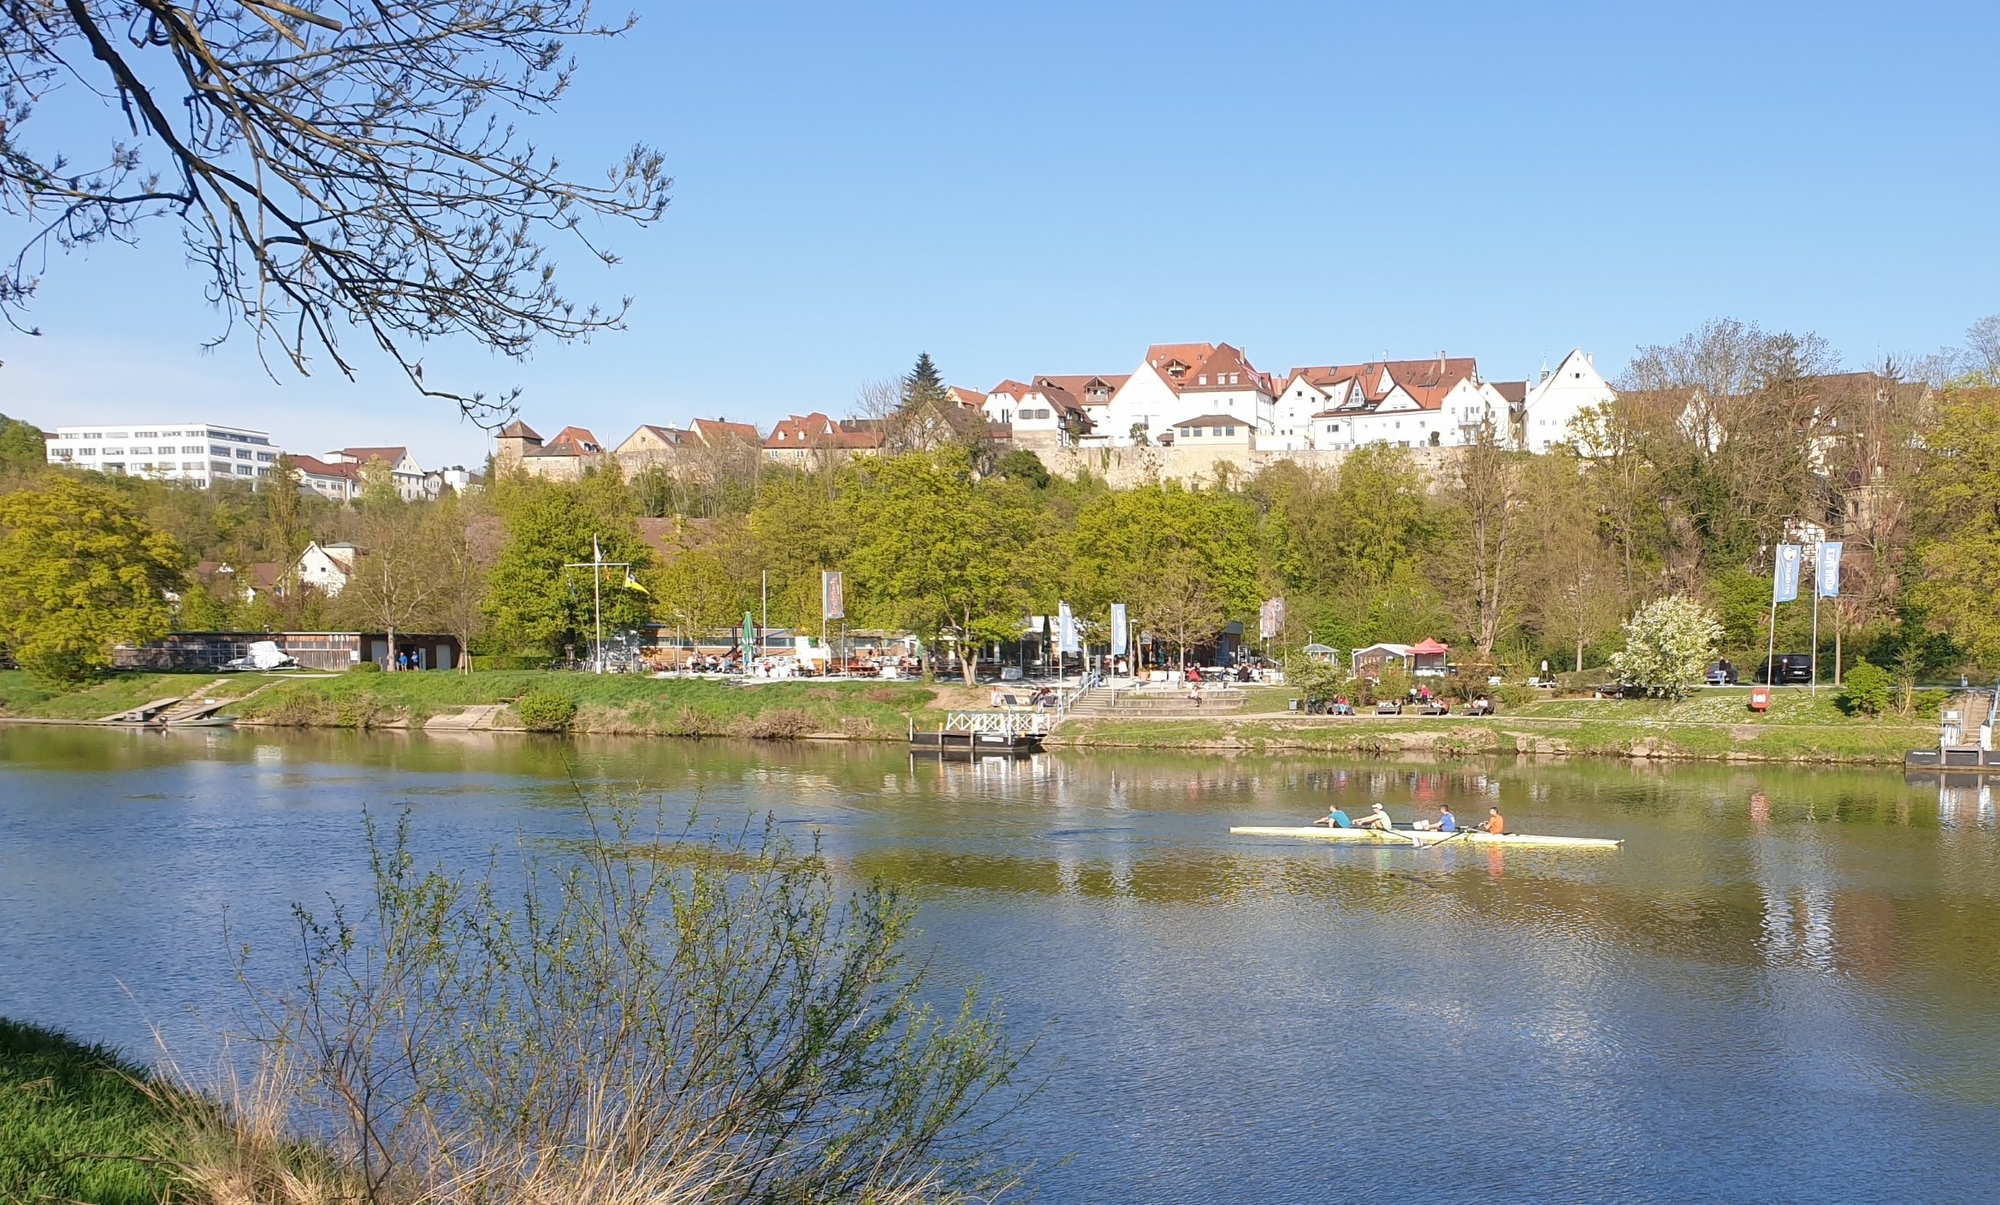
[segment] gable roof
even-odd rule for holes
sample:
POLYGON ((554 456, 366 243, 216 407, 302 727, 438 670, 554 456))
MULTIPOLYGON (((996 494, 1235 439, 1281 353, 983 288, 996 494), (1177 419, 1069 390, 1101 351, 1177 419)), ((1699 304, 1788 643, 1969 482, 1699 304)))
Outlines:
POLYGON ((690 429, 706 443, 711 445, 724 441, 740 441, 754 444, 761 441, 761 435, 753 424, 733 422, 719 418, 713 420, 697 418, 690 421, 690 429))
POLYGON ((771 435, 764 440, 762 446, 768 449, 818 448, 831 449, 867 449, 880 448, 886 440, 885 425, 879 420, 853 419, 833 420, 820 411, 804 415, 792 415, 774 425, 771 435))
POLYGON ((678 446, 685 441, 689 433, 678 429, 659 425, 641 424, 625 442, 628 444, 642 433, 649 433, 662 442, 671 446, 678 446))
POLYGON ((517 419, 504 427, 499 433, 499 437, 506 438, 520 438, 537 441, 542 437, 521 420, 517 419))
POLYGON ((1248 428, 1250 425, 1248 421, 1229 414, 1211 413, 1184 419, 1172 424, 1176 428, 1191 426, 1233 425, 1248 428))
POLYGON ((1130 374, 1105 375, 1099 374, 1060 374, 1036 376, 1037 387, 1052 386, 1060 390, 1080 406, 1108 404, 1112 395, 1129 380, 1130 374))
POLYGON ((338 477, 353 481, 358 480, 360 465, 348 463, 333 464, 308 455, 290 453, 289 460, 302 475, 324 477, 338 477))
POLYGON ((392 467, 407 457, 407 448, 400 446, 383 446, 379 447, 352 447, 339 449, 339 454, 359 464, 366 464, 374 460, 379 460, 392 467))
POLYGON ((1293 369, 1284 388, 1289 389, 1292 381, 1301 379, 1324 391, 1350 382, 1338 406, 1316 413, 1314 418, 1373 411, 1398 387, 1423 410, 1439 410, 1445 397, 1463 381, 1478 381, 1476 359, 1470 357, 1452 358, 1442 356, 1424 360, 1378 361, 1355 364, 1293 369), (1356 404, 1351 385, 1359 385, 1362 399, 1356 404))
POLYGON ((567 426, 542 447, 526 451, 523 455, 530 456, 559 457, 564 456, 582 457, 602 454, 604 449, 595 436, 588 429, 572 426, 567 426))
POLYGON ((959 405, 970 408, 981 408, 986 400, 987 395, 974 390, 959 386, 946 386, 946 394, 959 405))

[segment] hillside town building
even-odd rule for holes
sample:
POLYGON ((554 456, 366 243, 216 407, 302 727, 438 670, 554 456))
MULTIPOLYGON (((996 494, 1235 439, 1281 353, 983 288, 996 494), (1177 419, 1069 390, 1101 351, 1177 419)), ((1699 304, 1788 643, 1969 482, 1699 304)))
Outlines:
POLYGON ((45 451, 50 464, 91 469, 110 474, 141 476, 188 482, 205 488, 221 481, 242 481, 253 485, 266 476, 282 451, 265 432, 208 423, 173 423, 104 424, 59 427, 45 437, 45 451))

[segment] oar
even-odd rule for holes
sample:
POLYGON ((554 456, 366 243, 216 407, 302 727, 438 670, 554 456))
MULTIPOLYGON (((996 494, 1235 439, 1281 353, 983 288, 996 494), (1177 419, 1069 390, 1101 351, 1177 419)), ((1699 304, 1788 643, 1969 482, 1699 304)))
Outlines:
POLYGON ((1460 828, 1445 836, 1444 839, 1431 844, 1425 848, 1436 848, 1456 838, 1464 835, 1473 831, 1471 828, 1460 828))

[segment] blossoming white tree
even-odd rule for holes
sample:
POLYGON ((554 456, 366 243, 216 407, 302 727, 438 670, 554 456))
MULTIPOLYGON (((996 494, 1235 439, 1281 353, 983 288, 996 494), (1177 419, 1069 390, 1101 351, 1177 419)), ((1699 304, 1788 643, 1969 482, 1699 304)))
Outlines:
POLYGON ((1706 670, 1724 630, 1712 611, 1688 594, 1676 594, 1645 605, 1621 627, 1625 637, 1625 647, 1611 658, 1611 666, 1621 684, 1643 686, 1651 695, 1679 700, 1704 681, 1706 670))

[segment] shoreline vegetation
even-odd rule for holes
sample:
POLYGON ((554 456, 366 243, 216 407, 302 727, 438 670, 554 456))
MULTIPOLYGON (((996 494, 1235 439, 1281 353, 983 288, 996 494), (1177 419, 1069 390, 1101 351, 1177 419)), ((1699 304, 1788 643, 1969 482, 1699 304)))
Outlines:
MULTIPOLYGON (((17 673, 0 673, 0 721, 86 722, 160 698, 189 695, 239 701, 224 710, 244 726, 384 730, 459 727, 459 718, 477 718, 477 730, 698 738, 904 740, 910 725, 936 726, 947 709, 985 707, 990 691, 952 683, 787 681, 738 686, 722 682, 501 669, 474 673, 280 675, 120 674, 73 693, 50 693, 17 673)), ((1545 699, 1505 710, 1495 717, 1307 717, 1286 710, 1297 691, 1253 687, 1243 712, 1218 716, 1071 718, 1047 742, 1052 749, 1122 748, 1231 753, 1306 751, 1348 755, 1423 755, 1444 758, 1526 755, 1637 759, 1901 765, 1906 751, 1935 743, 1935 724, 1924 718, 1846 716, 1834 703, 1835 690, 1779 689, 1768 714, 1751 713, 1745 688, 1705 689, 1685 700, 1545 699)))

